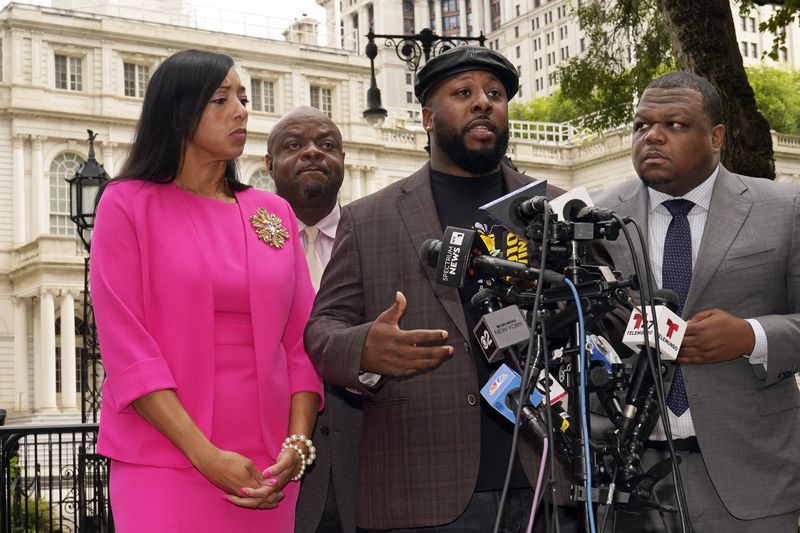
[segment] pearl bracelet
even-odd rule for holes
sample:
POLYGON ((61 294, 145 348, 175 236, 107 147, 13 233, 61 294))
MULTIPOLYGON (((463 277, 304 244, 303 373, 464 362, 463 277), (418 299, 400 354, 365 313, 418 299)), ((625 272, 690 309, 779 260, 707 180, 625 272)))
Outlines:
POLYGON ((289 449, 293 450, 300 456, 301 460, 301 465, 298 474, 289 479, 292 481, 297 481, 301 479, 304 474, 306 467, 306 456, 302 450, 297 444, 284 442, 281 448, 282 450, 289 449))
POLYGON ((282 448, 294 445, 298 442, 305 445, 308 450, 308 454, 307 458, 303 453, 304 462, 305 466, 310 466, 316 458, 316 449, 311 439, 303 435, 292 434, 285 439, 282 448))

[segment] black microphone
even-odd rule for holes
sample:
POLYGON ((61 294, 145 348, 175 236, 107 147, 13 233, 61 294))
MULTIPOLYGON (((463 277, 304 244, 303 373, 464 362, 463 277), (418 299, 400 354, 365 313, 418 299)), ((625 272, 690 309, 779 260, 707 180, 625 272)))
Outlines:
MULTIPOLYGON (((622 430, 624 434, 629 430, 637 412, 644 400, 645 394, 650 388, 653 383, 653 377, 648 368, 646 347, 642 346, 639 354, 639 358, 627 392, 625 405, 623 409, 622 430)), ((664 305, 674 312, 679 308, 680 300, 676 293, 668 289, 660 289, 652 296, 656 305, 664 305)), ((655 353, 656 359, 652 361, 654 368, 659 369, 659 356, 655 353)), ((655 322, 655 317, 651 315, 650 320, 655 322)), ((645 325, 645 329, 652 326, 645 325)))
MULTIPOLYGON (((469 271, 485 274, 494 277, 509 277, 519 280, 537 281, 540 276, 540 270, 515 261, 506 260, 485 255, 476 255, 471 252, 469 247, 463 245, 457 246, 451 244, 446 247, 446 253, 443 261, 442 256, 443 241, 432 239, 426 239, 420 247, 420 256, 424 263, 437 269, 437 282, 447 285, 462 287, 469 271)), ((562 274, 549 270, 544 270, 544 283, 549 284, 563 284, 565 278, 562 274)), ((457 230, 462 232, 468 231, 473 234, 470 230, 457 230)), ((449 235, 446 230, 445 236, 449 235)))
POLYGON ((547 205, 548 199, 546 196, 534 196, 520 203, 517 209, 517 215, 523 219, 529 219, 539 215, 545 214, 545 209, 547 205))
POLYGON ((580 208, 571 210, 568 220, 575 222, 603 222, 613 220, 615 215, 615 212, 609 209, 600 207, 593 207, 585 206, 580 208))

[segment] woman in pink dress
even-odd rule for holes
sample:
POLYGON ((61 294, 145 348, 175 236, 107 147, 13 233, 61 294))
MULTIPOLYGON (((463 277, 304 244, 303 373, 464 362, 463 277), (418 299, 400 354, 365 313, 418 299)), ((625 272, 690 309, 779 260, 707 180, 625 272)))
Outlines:
POLYGON ((112 459, 110 481, 112 510, 117 532, 292 532, 299 477, 315 455, 310 436, 322 395, 322 385, 303 348, 302 334, 314 298, 292 208, 278 196, 246 187, 237 178, 235 160, 243 151, 247 133, 246 92, 228 56, 189 49, 169 57, 155 71, 149 83, 131 152, 119 176, 106 186, 99 201, 91 253, 91 288, 106 379, 103 389, 98 451, 112 459))

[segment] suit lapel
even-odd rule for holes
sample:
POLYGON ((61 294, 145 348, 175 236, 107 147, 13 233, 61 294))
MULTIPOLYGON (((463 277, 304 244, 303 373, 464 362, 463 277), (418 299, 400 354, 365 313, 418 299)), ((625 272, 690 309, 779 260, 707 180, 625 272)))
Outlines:
MULTIPOLYGON (((617 212, 622 216, 629 217, 637 222, 643 234, 644 243, 648 243, 648 197, 647 188, 642 183, 632 182, 629 187, 620 192, 616 200, 619 203, 608 207, 617 212)), ((617 270, 634 273, 636 271, 631 251, 622 233, 613 244, 609 243, 609 247, 613 246, 615 250, 614 259, 617 270)), ((627 225, 631 235, 639 262, 640 271, 642 276, 646 276, 644 259, 645 255, 637 234, 632 225, 627 225)), ((643 285, 646 281, 642 278, 639 285, 643 285)))
POLYGON ((684 308, 684 316, 689 317, 696 313, 695 307, 701 300, 702 293, 720 266, 729 249, 744 223, 751 209, 753 202, 746 194, 747 188, 736 176, 727 171, 723 166, 720 170, 713 192, 699 252, 694 269, 693 278, 684 308))
MULTIPOLYGON (((418 250, 420 245, 427 239, 442 239, 442 230, 433 197, 430 181, 430 167, 427 163, 423 168, 410 177, 403 187, 404 194, 398 198, 398 209, 414 250, 418 250)), ((422 269, 425 274, 433 292, 464 338, 469 338, 464 313, 459 294, 457 289, 437 283, 435 279, 435 270, 422 263, 422 269)))

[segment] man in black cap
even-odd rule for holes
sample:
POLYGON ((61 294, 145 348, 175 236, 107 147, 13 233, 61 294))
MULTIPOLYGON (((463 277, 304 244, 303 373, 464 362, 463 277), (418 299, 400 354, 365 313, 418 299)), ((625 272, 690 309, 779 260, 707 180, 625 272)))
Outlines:
MULTIPOLYGON (((306 348, 324 380, 359 390, 365 399, 358 479, 357 524, 365 530, 394 531, 423 528, 427 531, 492 532, 511 444, 512 425, 481 400, 479 391, 497 365, 487 364, 471 332, 480 317, 469 301, 478 288, 473 284, 460 290, 435 283, 435 272, 423 264, 418 254, 422 241, 441 238, 445 226, 475 228, 490 247, 525 261, 527 251, 515 236, 485 219, 478 207, 532 181, 501 163, 508 144, 508 101, 518 92, 517 70, 504 56, 488 48, 456 47, 431 59, 418 73, 415 91, 422 105, 423 126, 430 135, 430 160, 418 172, 372 195, 343 207, 337 240, 305 334, 306 348)), ((502 532, 525 531, 534 492, 517 458, 514 465, 502 532)), ((521 442, 521 453, 530 475, 535 475, 539 459, 528 442, 521 442)), ((542 521, 537 520, 537 531, 544 531, 542 521)))

